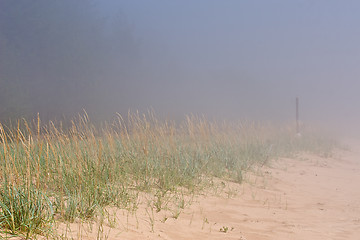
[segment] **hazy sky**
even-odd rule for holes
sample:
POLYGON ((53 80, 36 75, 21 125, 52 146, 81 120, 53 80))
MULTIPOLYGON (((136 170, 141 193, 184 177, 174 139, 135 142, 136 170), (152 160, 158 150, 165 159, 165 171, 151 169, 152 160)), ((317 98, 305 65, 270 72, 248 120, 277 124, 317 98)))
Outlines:
POLYGON ((118 8, 124 13, 128 22, 132 27, 134 36, 140 41, 142 63, 146 73, 144 77, 148 79, 142 93, 155 108, 164 109, 174 108, 183 111, 195 111, 244 117, 279 118, 291 119, 294 115, 294 98, 300 96, 302 116, 309 120, 313 118, 323 120, 329 117, 359 118, 358 109, 360 84, 359 80, 360 74, 360 1, 245 1, 233 0, 159 1, 107 1, 106 6, 113 11, 118 8))
POLYGON ((142 110, 152 107, 161 115, 170 116, 178 116, 192 112, 223 118, 245 118, 267 120, 293 121, 295 114, 295 99, 297 95, 300 99, 300 116, 304 122, 321 122, 335 124, 354 123, 359 122, 360 84, 360 1, 333 1, 329 0, 289 1, 266 0, 262 1, 249 0, 110 0, 103 1, 97 0, 94 8, 109 19, 121 12, 122 23, 126 23, 137 48, 137 59, 131 77, 112 75, 106 76, 119 84, 108 84, 108 88, 102 92, 104 99, 101 106, 111 105, 111 111, 125 112, 129 108, 142 110))

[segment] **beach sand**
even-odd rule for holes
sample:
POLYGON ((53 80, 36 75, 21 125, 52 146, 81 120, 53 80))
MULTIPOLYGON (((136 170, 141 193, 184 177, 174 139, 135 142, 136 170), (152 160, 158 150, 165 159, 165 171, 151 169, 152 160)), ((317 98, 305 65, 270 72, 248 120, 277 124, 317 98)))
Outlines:
POLYGON ((292 158, 282 158, 271 162, 268 166, 258 167, 246 175, 244 181, 240 184, 218 180, 217 187, 206 193, 196 196, 188 196, 184 198, 185 207, 172 207, 159 212, 153 211, 144 203, 139 205, 139 209, 133 213, 122 210, 109 209, 110 215, 101 226, 97 224, 75 223, 59 226, 67 237, 71 236, 75 239, 191 239, 283 240, 326 239, 359 239, 360 233, 360 153, 355 144, 351 151, 347 150, 340 150, 334 153, 332 157, 325 158, 316 155, 302 154, 292 158))

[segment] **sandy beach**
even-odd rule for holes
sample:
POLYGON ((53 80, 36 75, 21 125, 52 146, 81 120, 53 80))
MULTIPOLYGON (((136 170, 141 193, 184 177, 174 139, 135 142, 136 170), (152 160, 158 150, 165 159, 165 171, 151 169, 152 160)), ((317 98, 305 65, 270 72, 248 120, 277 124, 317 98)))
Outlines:
POLYGON ((354 147, 351 151, 345 150, 338 151, 331 157, 326 158, 314 155, 304 154, 291 158, 283 158, 272 161, 269 165, 257 168, 247 174, 243 183, 239 184, 219 181, 217 190, 198 196, 185 198, 185 208, 172 208, 158 212, 150 210, 146 205, 140 204, 137 212, 131 213, 126 211, 114 210, 108 220, 101 225, 90 225, 84 224, 74 223, 67 226, 60 226, 60 229, 69 229, 64 236, 85 239, 185 239, 235 239, 239 240, 304 239, 358 239, 360 232, 360 188, 356 187, 360 179, 360 151, 354 147))

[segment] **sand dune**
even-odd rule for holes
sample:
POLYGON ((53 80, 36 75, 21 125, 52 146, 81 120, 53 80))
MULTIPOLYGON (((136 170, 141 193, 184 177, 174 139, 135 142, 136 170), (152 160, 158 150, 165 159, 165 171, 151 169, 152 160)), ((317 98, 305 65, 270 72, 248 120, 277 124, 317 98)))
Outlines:
POLYGON ((195 197, 192 204, 183 209, 162 211, 158 213, 139 208, 133 215, 123 211, 116 211, 116 220, 112 228, 105 224, 100 229, 93 225, 90 233, 88 225, 75 223, 67 227, 73 231, 66 234, 75 238, 94 239, 98 237, 110 239, 234 239, 278 240, 299 239, 359 239, 360 231, 360 189, 357 185, 360 181, 360 153, 356 148, 351 151, 339 151, 330 158, 322 158, 318 156, 304 154, 293 159, 283 158, 272 162, 270 166, 259 168, 248 174, 243 184, 223 183, 219 180, 221 191, 217 195, 213 192, 195 197))

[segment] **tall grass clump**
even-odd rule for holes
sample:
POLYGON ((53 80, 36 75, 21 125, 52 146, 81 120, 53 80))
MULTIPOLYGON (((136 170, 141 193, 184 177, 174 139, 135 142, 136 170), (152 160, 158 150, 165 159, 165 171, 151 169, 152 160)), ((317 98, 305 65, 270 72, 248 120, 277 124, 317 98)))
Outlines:
POLYGON ((158 120, 153 113, 143 115, 130 113, 125 120, 119 114, 113 122, 102 124, 100 128, 93 125, 86 114, 68 123, 54 122, 42 124, 39 117, 31 123, 20 119, 11 127, 0 126, 0 227, 11 234, 48 234, 53 220, 73 222, 77 219, 92 220, 107 206, 114 206, 132 211, 137 209, 139 192, 153 194, 157 211, 161 210, 160 198, 180 188, 195 192, 200 190, 209 178, 216 177, 242 182, 243 173, 255 164, 263 164, 270 159, 299 151, 330 151, 334 143, 324 141, 314 135, 305 135, 298 139, 290 129, 280 129, 266 124, 250 123, 233 123, 209 121, 202 117, 188 116, 180 123, 158 120))
POLYGON ((46 234, 50 229, 51 224, 53 220, 53 212, 52 205, 49 199, 36 189, 11 186, 7 186, 6 183, 0 193, 0 225, 3 233, 17 236, 19 233, 23 233, 27 239, 34 234, 46 234))

